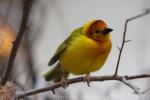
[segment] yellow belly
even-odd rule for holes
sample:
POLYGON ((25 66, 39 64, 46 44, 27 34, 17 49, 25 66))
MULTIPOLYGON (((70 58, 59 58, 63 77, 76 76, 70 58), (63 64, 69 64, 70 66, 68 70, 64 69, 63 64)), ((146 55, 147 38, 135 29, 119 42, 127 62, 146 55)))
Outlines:
POLYGON ((87 74, 87 73, 95 71, 101 68, 105 62, 107 58, 109 52, 111 48, 111 42, 110 40, 105 42, 98 42, 89 38, 85 36, 81 35, 81 36, 75 38, 74 41, 71 42, 71 44, 66 50, 60 57, 60 63, 61 67, 62 67, 66 70, 73 74, 79 75, 83 74, 87 74))

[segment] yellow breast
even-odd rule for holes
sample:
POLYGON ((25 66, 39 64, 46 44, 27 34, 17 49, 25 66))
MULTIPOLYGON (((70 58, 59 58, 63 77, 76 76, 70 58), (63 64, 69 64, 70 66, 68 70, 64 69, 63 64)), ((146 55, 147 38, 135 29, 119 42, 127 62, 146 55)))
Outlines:
POLYGON ((87 73, 95 71, 101 68, 105 62, 105 61, 107 58, 109 52, 111 48, 111 41, 109 40, 105 42, 98 42, 83 35, 81 35, 79 36, 74 38, 70 45, 66 50, 60 57, 60 63, 61 67, 62 67, 66 70, 74 74, 80 75, 83 74, 87 74, 87 73))

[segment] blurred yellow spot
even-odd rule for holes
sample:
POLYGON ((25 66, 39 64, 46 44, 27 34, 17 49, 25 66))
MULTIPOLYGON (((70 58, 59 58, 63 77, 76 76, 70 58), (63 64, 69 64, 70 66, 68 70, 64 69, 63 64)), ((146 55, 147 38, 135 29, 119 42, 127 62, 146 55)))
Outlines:
POLYGON ((12 43, 14 40, 14 33, 13 31, 10 27, 6 26, 2 26, 4 27, 0 27, 0 57, 8 57, 10 54, 12 47, 13 44, 12 43))

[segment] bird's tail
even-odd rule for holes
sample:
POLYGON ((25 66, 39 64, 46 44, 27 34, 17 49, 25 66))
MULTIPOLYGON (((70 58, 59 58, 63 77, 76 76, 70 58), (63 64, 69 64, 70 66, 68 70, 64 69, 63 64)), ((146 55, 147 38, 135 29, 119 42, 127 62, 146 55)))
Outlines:
POLYGON ((60 81, 61 80, 62 72, 60 67, 58 63, 52 70, 50 70, 43 75, 46 81, 52 81, 52 80, 56 81, 60 81))
POLYGON ((62 69, 60 66, 59 62, 52 70, 50 70, 43 75, 46 81, 52 81, 52 80, 56 82, 61 81, 62 76, 66 77, 67 78, 69 74, 69 73, 63 70, 62 69))

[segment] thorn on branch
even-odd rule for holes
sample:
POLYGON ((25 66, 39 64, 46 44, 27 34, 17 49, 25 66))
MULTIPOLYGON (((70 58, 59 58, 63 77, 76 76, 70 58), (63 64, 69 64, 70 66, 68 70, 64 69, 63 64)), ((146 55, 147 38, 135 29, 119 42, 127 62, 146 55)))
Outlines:
POLYGON ((52 89, 52 92, 55 96, 55 91, 56 90, 52 89))
POLYGON ((126 42, 131 42, 133 40, 126 40, 123 42, 128 43, 126 42))
POLYGON ((118 45, 117 48, 119 51, 119 53, 121 49, 118 45))
POLYGON ((150 8, 146 9, 145 10, 146 13, 150 13, 150 8))
POLYGON ((128 76, 124 76, 124 77, 127 81, 128 77, 128 76))

